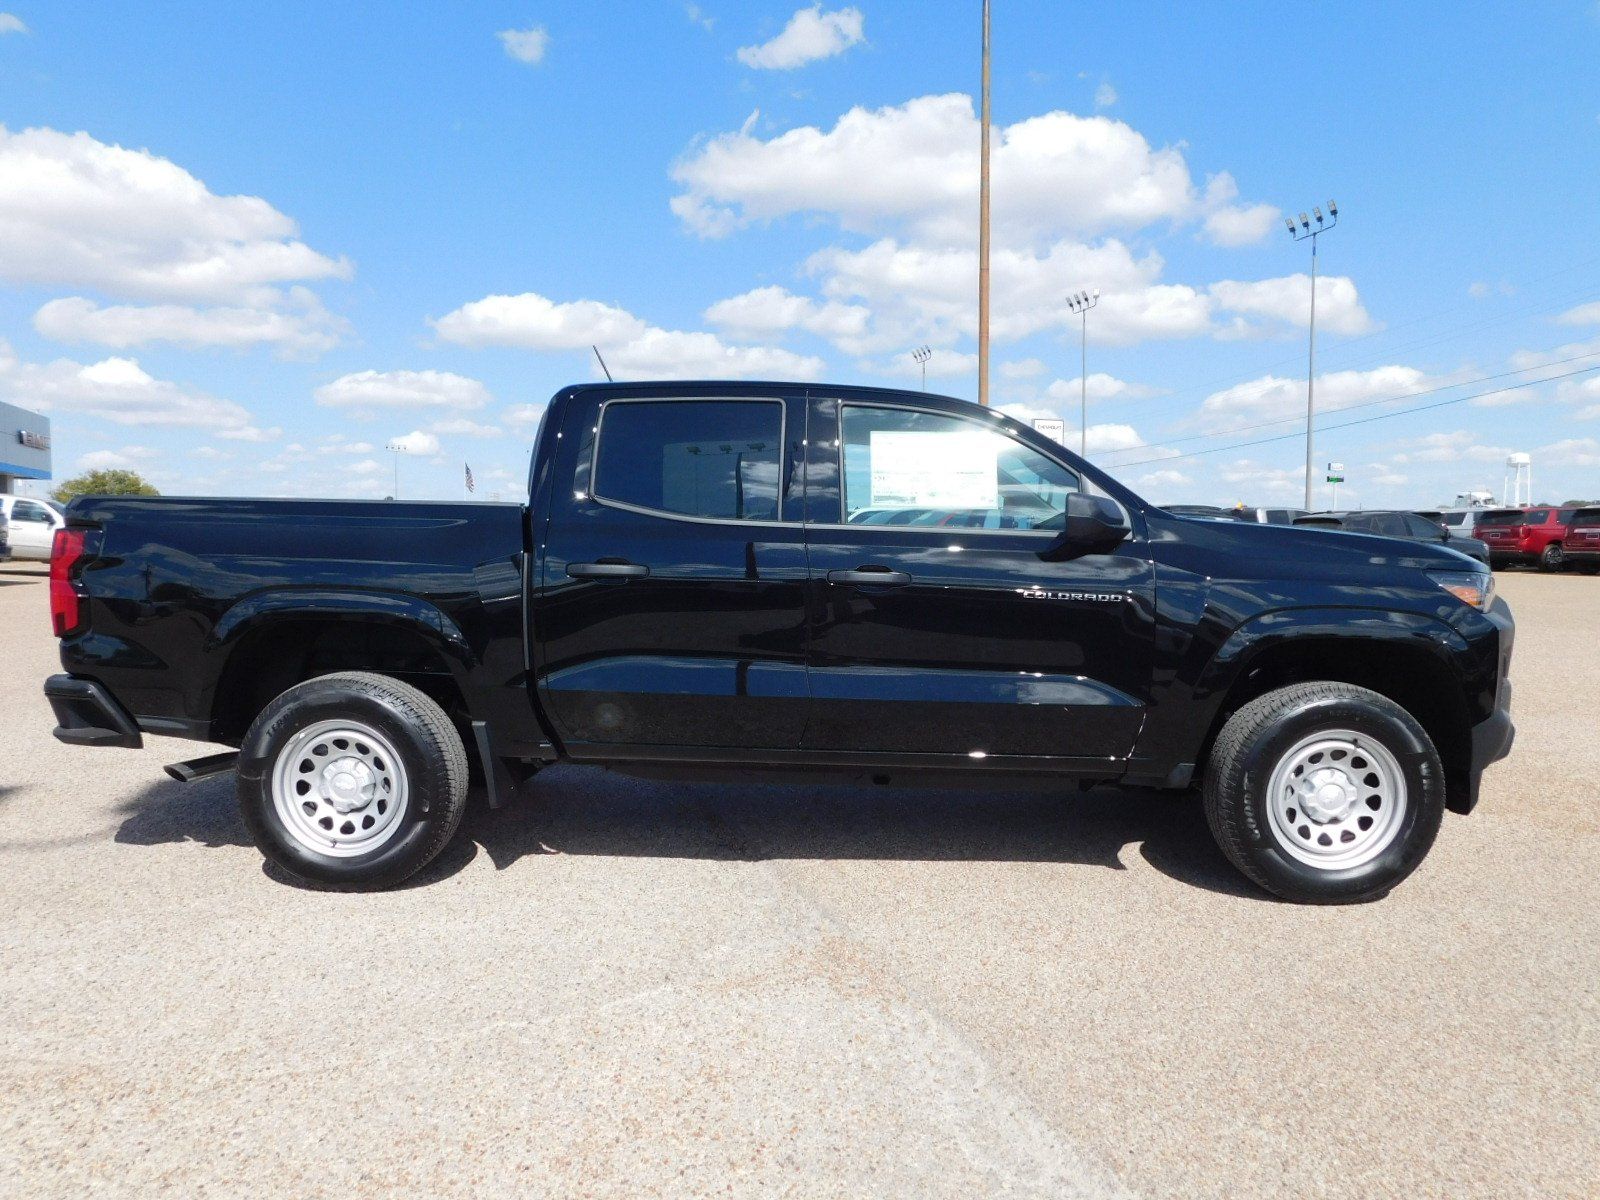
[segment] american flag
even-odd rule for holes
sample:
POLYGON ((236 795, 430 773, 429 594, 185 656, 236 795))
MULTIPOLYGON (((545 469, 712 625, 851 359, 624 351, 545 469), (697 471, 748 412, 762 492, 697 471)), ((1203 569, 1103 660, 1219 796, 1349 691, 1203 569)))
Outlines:
POLYGON ((469 464, 464 464, 465 472, 465 486, 469 493, 475 492, 475 481, 469 464))

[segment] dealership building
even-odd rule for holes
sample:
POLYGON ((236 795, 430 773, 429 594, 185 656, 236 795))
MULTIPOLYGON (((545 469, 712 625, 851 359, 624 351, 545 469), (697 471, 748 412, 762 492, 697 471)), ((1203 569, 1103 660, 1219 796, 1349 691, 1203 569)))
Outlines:
POLYGON ((18 480, 49 480, 52 476, 50 441, 50 423, 47 418, 18 407, 0 403, 0 493, 15 492, 18 480))

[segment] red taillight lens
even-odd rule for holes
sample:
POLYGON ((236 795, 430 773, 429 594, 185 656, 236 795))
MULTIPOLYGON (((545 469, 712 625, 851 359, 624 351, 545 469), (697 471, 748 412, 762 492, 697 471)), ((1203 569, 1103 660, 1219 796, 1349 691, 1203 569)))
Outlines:
POLYGON ((51 614, 55 636, 64 637, 74 632, 81 623, 81 602, 73 577, 74 568, 84 555, 87 532, 81 529, 63 528, 55 532, 50 563, 49 579, 51 614))

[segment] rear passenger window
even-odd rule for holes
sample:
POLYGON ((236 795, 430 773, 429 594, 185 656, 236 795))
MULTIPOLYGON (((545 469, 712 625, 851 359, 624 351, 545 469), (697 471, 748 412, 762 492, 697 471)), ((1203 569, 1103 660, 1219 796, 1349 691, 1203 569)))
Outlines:
POLYGON ((780 515, 780 480, 783 449, 783 404, 776 400, 612 400, 604 406, 600 421, 592 490, 596 499, 673 515, 726 520, 776 521, 780 515))

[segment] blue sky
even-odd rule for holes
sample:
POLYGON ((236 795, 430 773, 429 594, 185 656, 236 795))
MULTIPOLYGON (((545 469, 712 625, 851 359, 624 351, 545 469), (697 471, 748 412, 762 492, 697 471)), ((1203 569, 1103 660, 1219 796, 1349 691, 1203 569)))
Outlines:
MULTIPOLYGON (((402 438, 401 495, 457 497, 469 461, 485 496, 517 497, 534 420, 552 390, 595 373, 587 343, 599 341, 618 377, 737 375, 916 385, 908 350, 931 344, 933 387, 974 396, 976 2, 542 4, 151 6, 0 1, 0 399, 50 410, 59 478, 85 465, 134 465, 166 491, 367 496, 392 490, 391 439, 402 438)), ((1530 451, 1539 497, 1600 496, 1600 368, 1600 251, 1592 215, 1600 168, 1600 6, 1590 2, 1502 7, 1355 5, 1320 14, 1264 5, 1080 6, 995 0, 995 401, 1022 417, 1060 414, 1077 429, 1078 342, 1065 293, 1101 288, 1090 322, 1090 454, 1156 501, 1279 502, 1300 494, 1303 443, 1290 435, 1303 408, 1307 247, 1290 243, 1281 215, 1337 198, 1341 223, 1323 239, 1318 381, 1328 425, 1448 400, 1458 403, 1322 434, 1317 459, 1345 462, 1345 501, 1436 504, 1471 486, 1500 490, 1506 452, 1530 451), (1475 392, 1551 380, 1475 401, 1475 392)))

